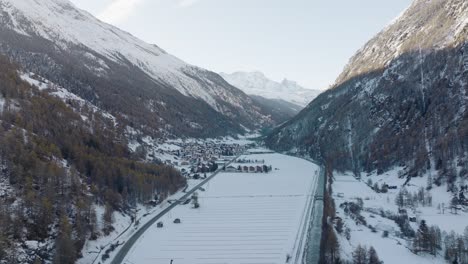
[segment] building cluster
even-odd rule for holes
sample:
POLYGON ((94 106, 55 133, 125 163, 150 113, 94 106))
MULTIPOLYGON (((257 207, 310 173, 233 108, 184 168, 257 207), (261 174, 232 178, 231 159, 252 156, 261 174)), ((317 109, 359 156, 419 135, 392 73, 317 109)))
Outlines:
POLYGON ((257 164, 255 165, 241 165, 235 166, 231 165, 224 168, 223 169, 224 171, 229 172, 249 173, 266 173, 271 172, 272 168, 272 165, 268 166, 264 164, 262 165, 257 164))
POLYGON ((265 160, 249 159, 245 159, 245 158, 243 159, 239 159, 235 162, 239 163, 243 163, 241 164, 248 163, 259 163, 264 164, 265 162, 265 160))
POLYGON ((171 143, 177 147, 169 150, 165 149, 158 149, 154 156, 162 156, 167 157, 162 160, 165 164, 179 168, 184 176, 190 178, 199 178, 206 177, 206 173, 214 172, 233 158, 244 153, 248 147, 240 144, 231 144, 212 141, 184 142, 171 143))

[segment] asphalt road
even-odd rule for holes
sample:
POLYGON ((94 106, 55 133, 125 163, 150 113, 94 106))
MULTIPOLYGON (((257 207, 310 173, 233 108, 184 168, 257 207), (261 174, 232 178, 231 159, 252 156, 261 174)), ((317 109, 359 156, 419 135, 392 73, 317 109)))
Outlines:
MULTIPOLYGON (((182 197, 173 203, 168 207, 162 211, 145 224, 132 235, 119 250, 110 264, 120 264, 124 263, 125 258, 138 239, 154 224, 161 218, 170 211, 182 202, 189 198, 192 194, 209 181, 215 177, 218 173, 222 171, 222 167, 214 173, 195 187, 193 188, 182 197)), ((223 166, 228 166, 240 157, 240 155, 235 158, 223 166)))

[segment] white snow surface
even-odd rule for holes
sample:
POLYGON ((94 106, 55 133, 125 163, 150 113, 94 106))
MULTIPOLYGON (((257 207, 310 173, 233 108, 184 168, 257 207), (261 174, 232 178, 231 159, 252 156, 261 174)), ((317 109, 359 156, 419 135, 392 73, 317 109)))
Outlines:
POLYGON ((13 192, 14 189, 13 188, 10 184, 8 179, 2 175, 1 174, 1 170, 2 170, 5 168, 0 165, 0 197, 5 197, 9 195, 13 192))
POLYGON ((191 204, 181 205, 175 208, 161 220, 164 224, 164 228, 151 227, 135 245, 125 260, 129 263, 150 264, 167 264, 172 258, 176 264, 217 263, 284 263, 288 253, 292 255, 302 234, 300 230, 304 220, 304 213, 309 200, 314 191, 319 168, 315 165, 304 160, 279 154, 246 155, 245 158, 262 160, 278 169, 268 174, 257 173, 221 173, 203 187, 206 191, 199 191, 200 209, 193 209, 191 204), (181 224, 172 223, 176 218, 180 218, 181 224))
POLYGON ((231 74, 221 73, 220 74, 227 82, 236 87, 251 95, 256 95, 271 99, 280 99, 305 107, 323 91, 308 89, 303 87, 296 83, 296 82, 285 79, 280 83, 267 78, 262 72, 236 72, 231 74))
POLYGON ((0 94, 0 114, 2 112, 5 104, 5 100, 0 94))
MULTIPOLYGON (((185 194, 182 190, 176 193, 160 204, 155 207, 147 206, 139 204, 136 210, 136 217, 139 223, 132 222, 129 215, 125 215, 119 212, 114 212, 113 217, 113 227, 116 229, 107 236, 102 235, 96 240, 87 240, 82 251, 83 257, 78 259, 77 263, 82 264, 101 263, 101 257, 110 246, 112 244, 121 243, 131 237, 139 228, 152 219, 155 215, 159 213, 170 205, 169 201, 178 199, 185 194)), ((104 207, 99 205, 94 205, 98 221, 97 225, 99 230, 103 228, 102 217, 104 213, 104 207)), ((200 182, 197 180, 188 180, 188 190, 194 187, 200 182)), ((112 257, 117 253, 116 249, 108 254, 112 257)))
MULTIPOLYGON (((48 90, 49 94, 60 99, 64 102, 71 100, 76 102, 80 104, 81 106, 86 105, 90 107, 94 112, 98 112, 104 117, 111 120, 115 123, 116 122, 116 118, 108 112, 101 109, 91 103, 76 95, 70 92, 66 89, 40 76, 36 75, 32 73, 27 73, 19 72, 20 76, 23 81, 25 81, 31 85, 36 87, 41 90, 48 90)), ((85 120, 88 118, 82 115, 82 119, 85 120)), ((1 105, 1 99, 0 101, 0 107, 1 105)))
MULTIPOLYGON (((374 173, 363 176, 361 180, 354 178, 352 173, 334 173, 333 196, 336 205, 337 215, 343 219, 345 226, 351 229, 351 237, 349 241, 340 234, 339 238, 341 255, 346 260, 352 260, 352 253, 359 244, 368 248, 372 245, 376 250, 380 259, 386 263, 413 263, 417 264, 434 263, 446 263, 442 256, 435 257, 427 254, 416 255, 409 250, 412 242, 398 237, 400 229, 394 221, 374 213, 381 210, 398 214, 398 208, 394 201, 407 178, 398 179, 398 173, 403 168, 396 168, 381 175, 374 173), (365 219, 368 225, 372 225, 378 231, 374 233, 366 226, 358 225, 348 216, 344 212, 343 208, 338 207, 345 201, 355 201, 356 197, 363 199, 364 209, 361 214, 365 219), (391 190, 387 193, 377 193, 366 184, 369 179, 380 185, 386 183, 391 186, 397 186, 398 190, 391 190), (383 231, 389 231, 389 238, 383 238, 382 236, 383 231)), ((452 195, 446 191, 446 184, 439 187, 434 185, 430 192, 433 199, 433 207, 424 207, 420 206, 415 209, 408 209, 408 216, 417 218, 417 223, 411 223, 411 227, 416 231, 421 220, 426 220, 428 226, 437 225, 444 232, 450 233, 452 231, 461 235, 468 224, 468 214, 461 211, 457 215, 449 213, 450 209, 446 208, 443 215, 436 207, 443 202, 447 208, 452 195)), ((412 179, 405 188, 411 193, 417 192, 419 188, 427 186, 427 177, 419 177, 412 179)))
POLYGON ((462 35, 464 30, 468 25, 468 1, 442 0, 416 0, 388 25, 361 48, 357 52, 349 61, 344 71, 336 80, 334 86, 338 85, 355 76, 388 66, 390 62, 399 57, 404 53, 417 51, 421 46, 423 50, 442 49, 452 46, 460 35, 460 39, 466 40, 466 34, 462 35), (444 20, 445 16, 440 14, 444 12, 450 16, 450 20, 444 20))
MULTIPOLYGON (((240 102, 236 102, 225 90, 212 83, 208 80, 202 85, 185 73, 196 74, 201 69, 186 63, 155 45, 149 44, 111 25, 104 23, 85 11, 78 9, 69 0, 0 0, 0 10, 5 11, 11 21, 7 26, 21 34, 29 36, 37 35, 56 43, 58 49, 68 50, 77 46, 85 47, 117 63, 124 64, 128 61, 145 72, 155 80, 170 85, 184 95, 199 98, 205 101, 215 109, 221 111, 216 101, 217 97, 228 98, 229 103, 240 106, 240 102)), ((109 66, 102 60, 88 52, 84 56, 100 64, 99 75, 105 73, 109 66)))

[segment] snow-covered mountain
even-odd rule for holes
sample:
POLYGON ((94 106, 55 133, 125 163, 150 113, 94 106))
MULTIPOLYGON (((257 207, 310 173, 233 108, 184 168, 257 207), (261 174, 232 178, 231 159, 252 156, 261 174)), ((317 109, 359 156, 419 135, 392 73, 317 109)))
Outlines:
POLYGON ((320 94, 323 91, 307 89, 301 86, 295 82, 285 79, 280 83, 267 78, 262 72, 236 72, 231 74, 225 73, 219 73, 227 82, 248 94, 260 96, 270 99, 280 99, 304 107, 320 94))
POLYGON ((267 140, 270 147, 280 150, 293 150, 325 162, 334 169, 343 170, 351 170, 356 173, 377 171, 381 173, 397 166, 405 167, 406 176, 415 176, 422 175, 427 171, 438 170, 438 183, 445 181, 452 185, 457 176, 464 177, 468 176, 468 163, 466 152, 468 148, 468 95, 468 0, 416 0, 403 14, 365 45, 351 60, 337 80, 335 85, 318 97, 293 119, 279 127, 267 140))
POLYGON ((0 0, 0 51, 18 63, 25 71, 32 72, 59 85, 109 111, 120 116, 139 128, 148 127, 164 132, 182 135, 208 136, 242 132, 245 128, 255 128, 267 123, 274 123, 274 117, 263 114, 251 99, 243 92, 227 83, 217 74, 186 63, 155 45, 146 43, 128 33, 108 24, 102 22, 83 10, 77 9, 69 0, 0 0))

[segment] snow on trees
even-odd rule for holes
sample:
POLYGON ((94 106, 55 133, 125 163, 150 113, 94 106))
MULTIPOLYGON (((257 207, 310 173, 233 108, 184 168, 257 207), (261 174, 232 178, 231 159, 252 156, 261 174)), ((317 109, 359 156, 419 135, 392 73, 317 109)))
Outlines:
POLYGON ((366 247, 364 247, 360 245, 358 245, 354 251, 352 255, 354 264, 368 264, 368 253, 366 247))
POLYGON ((381 262, 374 247, 371 246, 369 249, 368 254, 368 264, 380 264, 381 262))

